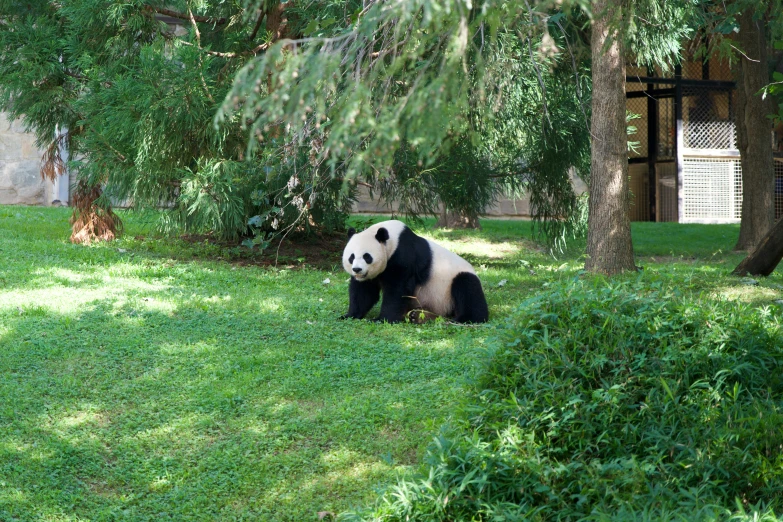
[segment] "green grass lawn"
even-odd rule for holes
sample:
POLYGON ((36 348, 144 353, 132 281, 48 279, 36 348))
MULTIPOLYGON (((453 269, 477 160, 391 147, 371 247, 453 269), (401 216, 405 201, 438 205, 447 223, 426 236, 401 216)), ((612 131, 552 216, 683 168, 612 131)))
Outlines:
MULTIPOLYGON (((347 308, 347 275, 341 269, 339 252, 333 253, 333 263, 310 264, 306 255, 272 267, 222 261, 246 254, 212 244, 156 238, 145 216, 125 215, 126 237, 109 244, 78 246, 68 243, 70 209, 0 206, 0 520, 254 520, 289 521, 316 520, 318 511, 341 512, 373 501, 379 490, 416 468, 427 444, 463 397, 463 385, 473 377, 496 327, 526 298, 557 281, 581 276, 582 261, 576 253, 553 258, 530 240, 530 222, 484 221, 482 232, 420 230, 473 262, 487 292, 492 320, 487 326, 467 327, 435 322, 419 326, 336 320, 347 308)), ((783 274, 779 271, 755 285, 726 275, 743 256, 731 252, 739 226, 655 224, 639 223, 632 230, 642 272, 622 278, 675 278, 685 291, 699 292, 711 299, 738 299, 780 310, 774 301, 783 298, 783 274)))

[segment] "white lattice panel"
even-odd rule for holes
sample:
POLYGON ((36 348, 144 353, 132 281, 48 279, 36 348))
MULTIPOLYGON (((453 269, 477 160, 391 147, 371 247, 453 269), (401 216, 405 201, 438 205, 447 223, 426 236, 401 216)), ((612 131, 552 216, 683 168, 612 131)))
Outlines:
POLYGON ((685 147, 699 149, 736 149, 735 123, 728 121, 686 121, 684 124, 684 139, 685 147))
POLYGON ((741 217, 742 193, 741 170, 739 159, 695 158, 684 158, 683 165, 683 222, 721 222, 725 223, 738 222, 741 217))
POLYGON ((688 90, 683 100, 683 118, 684 144, 685 148, 702 149, 722 149, 727 150, 736 149, 736 138, 732 107, 730 101, 731 94, 726 91, 717 91, 706 88, 694 88, 688 90))

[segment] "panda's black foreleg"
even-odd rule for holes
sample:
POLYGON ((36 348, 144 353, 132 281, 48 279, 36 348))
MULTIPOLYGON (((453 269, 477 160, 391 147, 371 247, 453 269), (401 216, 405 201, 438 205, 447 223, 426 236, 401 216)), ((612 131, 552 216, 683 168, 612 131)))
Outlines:
POLYGON ((455 277, 452 283, 451 291, 454 304, 454 321, 461 323, 480 323, 487 322, 489 318, 488 306, 486 300, 480 281, 476 275, 471 273, 462 272, 455 277))
POLYGON ((352 277, 349 286, 349 310, 341 319, 350 318, 361 319, 365 317, 368 313, 378 301, 380 296, 380 284, 377 280, 359 281, 352 277))
POLYGON ((415 290, 415 283, 412 281, 407 281, 403 283, 389 284, 384 285, 383 292, 383 296, 380 313, 376 321, 383 321, 391 323, 395 323, 403 321, 405 315, 412 307, 411 298, 414 294, 415 290))

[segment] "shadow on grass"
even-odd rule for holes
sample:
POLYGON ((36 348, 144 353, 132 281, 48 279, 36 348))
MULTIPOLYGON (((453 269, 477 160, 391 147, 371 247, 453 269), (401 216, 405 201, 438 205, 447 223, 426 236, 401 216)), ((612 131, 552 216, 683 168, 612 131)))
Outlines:
POLYGON ((432 427, 441 423, 458 394, 458 383, 473 361, 458 330, 412 329, 333 320, 331 309, 320 315, 307 306, 293 306, 307 291, 238 303, 227 294, 216 300, 213 287, 172 285, 137 296, 125 294, 89 301, 68 314, 42 306, 29 306, 16 316, 6 315, 5 333, 0 336, 0 396, 4 398, 0 407, 0 519, 69 518, 155 520, 163 518, 296 520, 311 519, 317 510, 340 511, 371 497, 373 483, 390 481, 397 465, 411 465, 432 427), (177 302, 170 297, 186 292, 188 297, 177 302))

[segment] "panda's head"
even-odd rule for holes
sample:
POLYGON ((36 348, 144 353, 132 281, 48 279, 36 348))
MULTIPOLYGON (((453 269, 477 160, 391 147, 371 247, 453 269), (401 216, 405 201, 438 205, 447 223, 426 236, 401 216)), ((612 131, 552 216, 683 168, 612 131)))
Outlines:
POLYGON ((385 270, 390 255, 389 248, 390 234, 386 227, 371 227, 364 231, 357 234, 352 227, 348 232, 349 240, 344 250, 342 261, 344 269, 358 281, 362 281, 375 278, 385 270))

